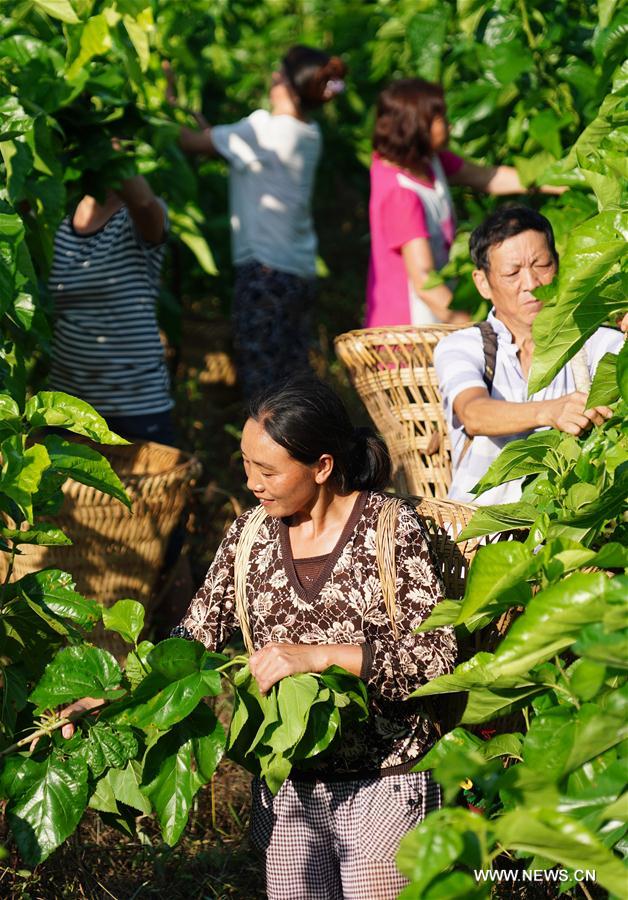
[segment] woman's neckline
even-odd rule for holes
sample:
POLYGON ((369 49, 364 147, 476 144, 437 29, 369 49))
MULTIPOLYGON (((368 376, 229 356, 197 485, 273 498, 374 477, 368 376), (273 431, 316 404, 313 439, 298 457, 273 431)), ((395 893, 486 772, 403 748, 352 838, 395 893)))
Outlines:
POLYGON ((286 520, 281 519, 279 523, 279 531, 280 543, 284 565, 289 582, 300 597, 307 601, 311 601, 318 597, 322 589, 328 580, 347 542, 362 514, 367 501, 368 491, 361 491, 356 498, 349 516, 333 549, 327 556, 327 560, 314 584, 306 591, 299 580, 296 573, 289 533, 289 526, 286 520))

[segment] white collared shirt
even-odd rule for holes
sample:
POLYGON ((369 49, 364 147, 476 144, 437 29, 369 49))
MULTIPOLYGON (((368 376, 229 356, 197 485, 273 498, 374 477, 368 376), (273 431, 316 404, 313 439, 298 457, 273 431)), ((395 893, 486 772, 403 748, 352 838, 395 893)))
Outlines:
MULTIPOLYGON (((461 392, 474 387, 486 387, 483 377, 485 362, 480 330, 472 327, 460 330, 441 339, 435 350, 434 361, 452 445, 452 483, 448 494, 449 498, 461 502, 489 505, 515 502, 521 497, 522 478, 493 488, 477 497, 470 490, 486 472, 490 465, 509 442, 527 437, 532 430, 509 435, 495 436, 475 436, 462 461, 460 459, 467 437, 462 424, 453 411, 454 401, 461 392)), ((568 364, 561 369, 548 386, 529 396, 527 380, 524 376, 518 356, 518 348, 508 328, 496 317, 494 309, 489 313, 488 320, 497 334, 498 340, 494 381, 491 395, 493 399, 514 402, 540 401, 559 398, 576 390, 573 374, 568 364)), ((600 328, 585 344, 586 361, 592 378, 601 358, 608 352, 618 353, 623 343, 623 334, 611 328, 600 328)))

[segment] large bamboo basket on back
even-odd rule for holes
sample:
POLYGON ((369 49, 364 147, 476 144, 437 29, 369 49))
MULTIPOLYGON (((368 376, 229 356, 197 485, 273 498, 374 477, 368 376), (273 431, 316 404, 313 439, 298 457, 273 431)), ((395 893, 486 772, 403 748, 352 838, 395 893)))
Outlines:
POLYGON ((164 558, 167 542, 181 515, 189 496, 190 489, 201 470, 199 460, 175 448, 151 442, 130 445, 98 448, 110 461, 131 499, 133 507, 130 511, 118 501, 92 488, 71 480, 66 481, 63 490, 65 497, 63 507, 53 521, 74 542, 72 546, 54 547, 25 546, 15 561, 13 580, 44 567, 55 567, 72 573, 79 591, 108 607, 122 597, 142 601, 150 614, 150 601, 164 558))
POLYGON ((453 325, 433 325, 359 329, 340 335, 335 340, 336 353, 349 372, 352 382, 378 430, 386 442, 393 461, 395 486, 400 493, 445 499, 451 482, 450 442, 433 364, 434 349, 440 338, 460 327, 453 325))

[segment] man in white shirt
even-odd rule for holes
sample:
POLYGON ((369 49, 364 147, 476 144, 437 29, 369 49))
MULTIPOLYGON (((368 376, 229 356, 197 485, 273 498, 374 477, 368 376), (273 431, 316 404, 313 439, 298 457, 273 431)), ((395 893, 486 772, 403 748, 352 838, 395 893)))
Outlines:
MULTIPOLYGON (((442 339, 435 350, 435 365, 451 437, 453 474, 449 497, 459 501, 489 505, 516 501, 521 496, 521 479, 506 483, 475 497, 471 490, 506 444, 545 426, 575 435, 613 415, 609 407, 586 408, 587 394, 577 391, 570 364, 562 368, 548 386, 528 397, 528 379, 533 353, 532 324, 543 304, 532 295, 535 289, 552 281, 559 264, 550 222, 536 211, 523 207, 498 209, 471 234, 470 253, 476 268, 472 276, 479 293, 494 305, 487 319, 497 339, 494 371, 490 393, 487 384, 483 336, 478 328, 463 329, 442 339)), ((601 327, 585 344, 585 356, 591 377, 605 352, 619 352, 623 339, 619 331, 601 327)))

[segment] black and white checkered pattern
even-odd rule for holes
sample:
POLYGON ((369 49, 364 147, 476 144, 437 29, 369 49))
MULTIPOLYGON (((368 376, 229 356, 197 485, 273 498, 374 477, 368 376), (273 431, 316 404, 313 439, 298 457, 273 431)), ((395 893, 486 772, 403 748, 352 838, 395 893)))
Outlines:
POLYGON ((256 778, 253 783, 253 802, 250 839, 266 853, 266 887, 269 900, 393 900, 408 883, 397 870, 394 860, 401 838, 430 812, 441 805, 440 789, 428 773, 410 773, 359 780, 331 782, 286 781, 274 799, 265 784, 256 778))

